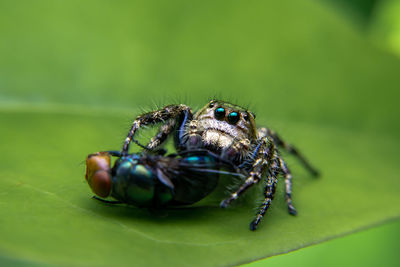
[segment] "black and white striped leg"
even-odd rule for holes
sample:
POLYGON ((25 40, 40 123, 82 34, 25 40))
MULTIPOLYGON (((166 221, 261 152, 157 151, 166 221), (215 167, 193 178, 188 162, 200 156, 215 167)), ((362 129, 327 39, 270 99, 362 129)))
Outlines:
POLYGON ((268 177, 267 183, 265 189, 265 198, 259 210, 259 211, 254 219, 250 224, 250 230, 253 230, 252 231, 256 230, 258 225, 267 211, 270 206, 273 199, 276 187, 277 181, 277 173, 274 173, 268 177))
POLYGON ((289 213, 292 215, 296 215, 298 213, 293 205, 291 196, 292 192, 292 175, 286 164, 282 158, 281 158, 279 159, 281 172, 282 172, 285 178, 285 185, 286 193, 285 197, 287 204, 289 213))
POLYGON ((153 150, 159 146, 166 140, 169 135, 174 129, 176 122, 176 120, 174 119, 170 119, 167 123, 161 126, 157 134, 153 137, 152 138, 145 148, 148 150, 153 150))
POLYGON ((222 208, 226 208, 230 203, 238 198, 248 189, 253 185, 259 182, 262 176, 266 171, 272 159, 276 159, 277 153, 274 144, 266 137, 262 137, 259 142, 259 148, 256 153, 256 157, 253 164, 248 177, 236 192, 234 193, 228 198, 222 201, 220 205, 222 208))
POLYGON ((143 126, 150 125, 166 121, 177 117, 182 114, 189 113, 191 114, 191 111, 189 107, 181 104, 182 105, 171 105, 167 106, 162 109, 144 114, 140 115, 136 119, 133 123, 129 132, 124 142, 122 150, 122 154, 127 154, 129 150, 129 146, 136 132, 139 128, 143 126))
POLYGON ((259 182, 261 173, 250 173, 250 175, 236 192, 232 194, 231 195, 230 197, 226 199, 221 202, 220 207, 224 208, 228 207, 230 203, 238 198, 248 189, 253 185, 259 182))
POLYGON ((268 174, 267 182, 265 186, 264 194, 265 198, 254 220, 250 224, 250 230, 254 231, 267 211, 270 206, 273 199, 276 187, 277 182, 277 178, 280 172, 280 164, 279 160, 280 160, 278 153, 273 144, 273 150, 271 150, 271 155, 269 159, 268 174))
POLYGON ((258 132, 268 136, 272 138, 277 146, 281 147, 286 150, 289 154, 296 156, 303 166, 314 176, 319 176, 319 173, 308 161, 295 147, 290 144, 287 143, 279 137, 279 135, 274 131, 270 129, 266 128, 259 128, 258 132))

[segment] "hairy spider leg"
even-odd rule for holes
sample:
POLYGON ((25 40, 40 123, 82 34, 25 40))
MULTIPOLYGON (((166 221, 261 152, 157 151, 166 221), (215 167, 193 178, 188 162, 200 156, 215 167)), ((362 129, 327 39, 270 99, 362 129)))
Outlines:
POLYGON ((251 170, 250 175, 245 181, 243 185, 234 193, 230 197, 226 199, 221 203, 221 207, 225 208, 234 200, 238 198, 242 194, 249 188, 253 185, 259 182, 263 174, 267 171, 268 175, 267 182, 264 192, 264 196, 265 198, 254 220, 250 224, 250 230, 255 230, 270 206, 273 199, 277 182, 277 177, 281 170, 279 162, 280 158, 274 143, 266 136, 262 136, 260 141, 258 141, 259 145, 257 148, 258 152, 251 170))
POLYGON ((308 161, 295 147, 281 139, 278 134, 274 131, 270 129, 266 128, 261 128, 257 130, 259 134, 266 135, 272 138, 272 139, 278 147, 282 147, 284 149, 290 154, 296 156, 303 166, 314 176, 319 176, 319 173, 308 161))
POLYGON ((145 150, 153 150, 159 146, 166 140, 169 135, 174 129, 176 123, 176 119, 170 119, 170 120, 165 123, 166 124, 161 125, 159 129, 157 134, 153 137, 152 137, 150 141, 145 148, 147 149, 145 150))
POLYGON ((277 154, 274 143, 267 138, 269 137, 264 137, 258 142, 260 145, 256 157, 249 173, 248 177, 236 192, 235 192, 228 198, 222 201, 220 205, 222 208, 226 208, 230 203, 238 198, 248 189, 255 184, 259 182, 262 176, 268 169, 275 168, 274 164, 269 164, 269 162, 277 157, 277 154))
POLYGON ((281 171, 285 178, 285 185, 286 193, 285 197, 287 204, 289 213, 292 215, 296 215, 298 213, 293 205, 291 196, 292 188, 292 175, 289 169, 286 164, 282 158, 279 158, 280 168, 281 171))
MULTIPOLYGON (((259 209, 259 211, 254 219, 250 224, 250 230, 254 231, 255 230, 270 206, 272 201, 274 197, 275 189, 276 191, 277 178, 281 170, 279 162, 280 158, 277 150, 272 141, 268 151, 267 149, 266 152, 269 154, 264 154, 265 159, 267 162, 266 164, 271 163, 268 167, 268 176, 264 191, 264 195, 265 199, 259 209)), ((264 139, 269 140, 268 137, 264 137, 264 139)))
POLYGON ((129 150, 129 146, 136 132, 140 127, 167 121, 168 120, 173 119, 186 112, 191 114, 191 110, 188 106, 180 104, 181 105, 170 105, 158 110, 141 115, 136 118, 132 125, 127 137, 124 142, 122 150, 122 154, 127 154, 129 150))
POLYGON ((277 182, 277 178, 275 177, 279 174, 276 172, 272 172, 268 177, 264 192, 265 198, 259 210, 259 211, 254 219, 250 224, 250 230, 254 231, 255 230, 270 206, 272 201, 273 200, 277 182))

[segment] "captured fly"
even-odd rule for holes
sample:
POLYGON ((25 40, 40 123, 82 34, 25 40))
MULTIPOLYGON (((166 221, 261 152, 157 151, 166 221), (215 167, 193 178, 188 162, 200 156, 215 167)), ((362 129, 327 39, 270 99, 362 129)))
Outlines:
POLYGON ((140 207, 159 207, 185 205, 189 205, 199 201, 211 193, 217 186, 220 174, 226 174, 236 176, 244 179, 244 175, 240 173, 236 167, 228 162, 224 161, 218 156, 206 150, 197 150, 178 154, 171 154, 167 156, 143 153, 141 154, 127 154, 123 155, 119 152, 115 151, 104 151, 88 155, 86 162, 86 172, 85 177, 89 185, 99 200, 110 203, 122 203, 131 204, 140 207), (117 201, 111 201, 103 199, 111 196, 117 201), (112 165, 112 157, 117 157, 113 166, 112 165))

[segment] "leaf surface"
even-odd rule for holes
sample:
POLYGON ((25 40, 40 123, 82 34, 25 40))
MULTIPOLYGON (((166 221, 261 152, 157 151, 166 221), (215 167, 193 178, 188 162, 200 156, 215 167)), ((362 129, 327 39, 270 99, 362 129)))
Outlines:
POLYGON ((248 226, 257 205, 251 202, 237 205, 225 211, 213 205, 189 208, 181 210, 169 210, 164 214, 152 214, 144 210, 126 206, 108 206, 91 199, 91 193, 83 178, 85 153, 99 150, 99 143, 106 149, 118 146, 121 120, 117 118, 80 115, 16 112, 6 114, 2 114, 0 124, 10 126, 2 131, 1 147, 7 157, 3 157, 1 170, 2 182, 1 204, 2 216, 2 236, 1 249, 4 253, 40 262, 83 265, 127 264, 131 262, 141 265, 151 264, 206 265, 233 264, 276 254, 315 243, 399 216, 400 201, 398 195, 399 182, 395 171, 397 167, 396 156, 398 149, 393 139, 385 138, 378 147, 371 141, 378 137, 296 123, 288 123, 288 129, 296 131, 309 155, 324 155, 312 158, 324 175, 319 179, 311 178, 294 160, 290 161, 295 176, 293 194, 299 215, 295 217, 288 215, 283 198, 282 182, 272 207, 261 226, 256 232, 249 231, 248 226), (29 138, 25 137, 29 128, 29 138))

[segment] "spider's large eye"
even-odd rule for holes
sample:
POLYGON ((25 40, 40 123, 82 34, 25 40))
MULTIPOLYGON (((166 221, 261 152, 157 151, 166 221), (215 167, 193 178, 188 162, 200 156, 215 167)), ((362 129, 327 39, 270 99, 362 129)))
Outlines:
POLYGON ((219 108, 215 109, 214 114, 215 118, 219 120, 222 120, 225 116, 225 109, 222 107, 217 107, 219 108))
POLYGON ((235 124, 239 121, 240 117, 238 112, 231 112, 230 114, 229 112, 228 118, 228 122, 231 124, 235 124))

